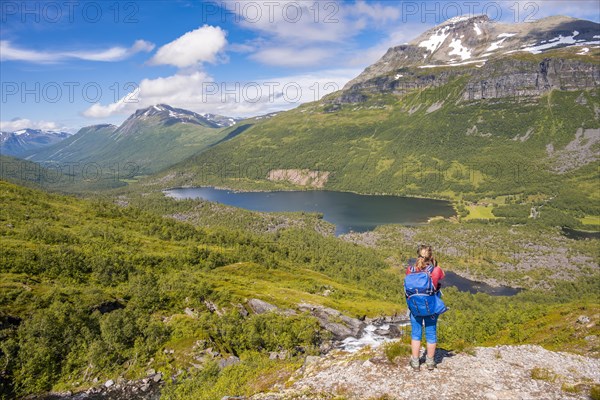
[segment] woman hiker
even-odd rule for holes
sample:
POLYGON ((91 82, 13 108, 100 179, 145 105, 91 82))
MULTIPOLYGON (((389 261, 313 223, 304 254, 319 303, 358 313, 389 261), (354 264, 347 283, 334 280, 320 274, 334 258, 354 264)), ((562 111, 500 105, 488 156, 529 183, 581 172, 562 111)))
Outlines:
POLYGON ((429 370, 433 370, 435 366, 434 358, 437 341, 437 322, 439 315, 447 310, 439 295, 439 291, 441 286, 440 282, 444 277, 444 273, 435 260, 431 246, 419 245, 417 252, 418 257, 414 266, 409 266, 406 271, 405 290, 407 294, 407 301, 410 310, 411 330, 411 342, 412 354, 410 365, 417 372, 420 368, 419 356, 423 327, 425 325, 426 349, 426 365, 429 370))

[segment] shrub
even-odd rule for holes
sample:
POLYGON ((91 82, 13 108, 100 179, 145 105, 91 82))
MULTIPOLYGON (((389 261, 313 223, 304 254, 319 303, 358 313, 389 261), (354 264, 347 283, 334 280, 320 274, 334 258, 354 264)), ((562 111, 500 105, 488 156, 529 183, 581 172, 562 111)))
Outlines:
POLYGON ((545 368, 540 367, 536 367, 531 370, 531 377, 532 379, 541 380, 549 382, 553 382, 557 379, 556 374, 549 370, 545 368))
POLYGON ((412 351, 410 345, 399 341, 389 342, 384 345, 384 352, 388 360, 393 363, 395 362, 396 358, 401 357, 407 357, 411 355, 412 351))

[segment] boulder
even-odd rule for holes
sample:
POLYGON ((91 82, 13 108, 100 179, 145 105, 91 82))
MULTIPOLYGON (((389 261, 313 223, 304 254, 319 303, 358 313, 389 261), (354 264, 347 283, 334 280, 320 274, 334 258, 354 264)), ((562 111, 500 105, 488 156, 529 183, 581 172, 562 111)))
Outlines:
POLYGON ((107 389, 108 388, 112 387, 115 383, 112 379, 107 381, 106 381, 104 385, 107 389))
POLYGON ((251 299, 249 300, 248 301, 248 305, 252 311, 256 314, 263 314, 269 312, 278 310, 279 309, 275 306, 271 304, 261 300, 257 299, 251 299))
POLYGON ((357 337, 365 325, 365 323, 355 318, 347 317, 337 310, 319 305, 315 305, 306 303, 301 303, 297 305, 301 311, 308 312, 318 320, 322 328, 331 332, 336 340, 342 340, 348 337, 357 337))
POLYGON ((584 315, 582 315, 578 317, 577 322, 581 324, 586 324, 590 322, 590 318, 584 315))
POLYGON ((218 362, 219 368, 221 368, 222 369, 232 365, 238 364, 240 361, 240 359, 238 357, 234 356, 227 357, 229 358, 219 360, 219 364, 218 362))

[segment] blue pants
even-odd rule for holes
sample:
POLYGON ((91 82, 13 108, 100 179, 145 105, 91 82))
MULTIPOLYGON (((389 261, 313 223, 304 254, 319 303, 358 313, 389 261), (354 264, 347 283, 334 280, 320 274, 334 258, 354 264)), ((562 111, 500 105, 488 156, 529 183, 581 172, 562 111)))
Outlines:
POLYGON ((438 315, 429 316, 423 317, 414 316, 410 312, 411 328, 411 336, 412 340, 421 341, 423 328, 422 330, 423 322, 425 325, 425 335, 427 343, 432 344, 437 343, 437 325, 438 315))

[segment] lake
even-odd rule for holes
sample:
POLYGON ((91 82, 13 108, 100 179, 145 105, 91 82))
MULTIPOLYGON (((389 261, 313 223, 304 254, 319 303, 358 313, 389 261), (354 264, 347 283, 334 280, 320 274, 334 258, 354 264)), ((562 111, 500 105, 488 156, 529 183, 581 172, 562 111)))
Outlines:
MULTIPOLYGON (((498 287, 489 285, 483 282, 475 281, 463 277, 453 272, 444 270, 445 277, 442 281, 442 292, 444 287, 454 286, 460 291, 465 292, 469 292, 473 294, 478 293, 485 293, 494 296, 513 296, 520 292, 523 289, 514 288, 506 286, 498 286, 498 287)), ((416 258, 409 258, 406 264, 414 265, 416 258)))
POLYGON ((572 229, 567 227, 563 227, 562 230, 565 237, 576 240, 595 239, 600 239, 600 231, 584 231, 572 229))
POLYGON ((264 192, 238 192, 208 187, 200 188, 182 188, 167 190, 164 194, 177 199, 201 199, 255 211, 268 212, 296 212, 301 211, 323 213, 323 219, 336 226, 336 235, 352 232, 363 232, 371 230, 380 225, 389 224, 413 225, 426 223, 429 218, 437 216, 448 217, 455 215, 455 211, 448 201, 393 196, 363 195, 347 192, 325 191, 286 191, 264 192))
POLYGON ((504 286, 494 287, 482 282, 473 281, 456 274, 450 271, 445 271, 445 277, 442 281, 442 291, 443 287, 454 286, 460 291, 469 292, 473 294, 481 292, 494 296, 512 296, 522 291, 520 289, 504 286))

